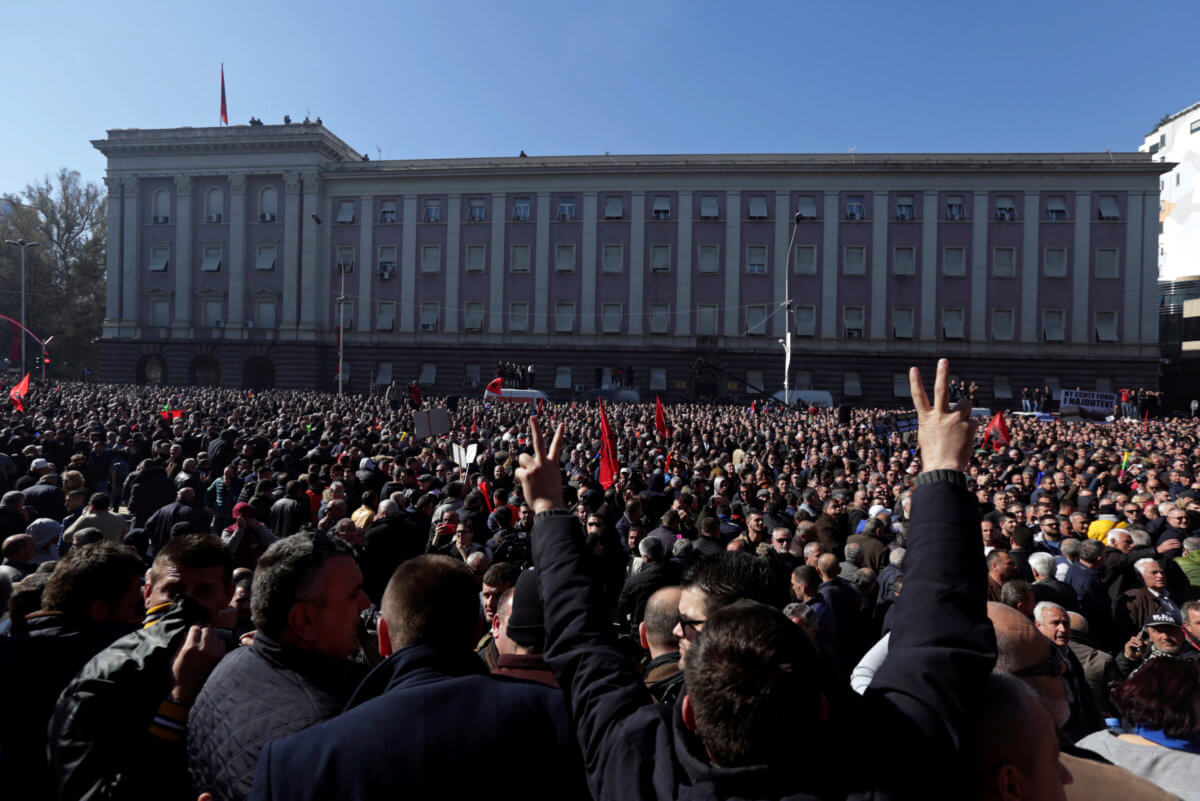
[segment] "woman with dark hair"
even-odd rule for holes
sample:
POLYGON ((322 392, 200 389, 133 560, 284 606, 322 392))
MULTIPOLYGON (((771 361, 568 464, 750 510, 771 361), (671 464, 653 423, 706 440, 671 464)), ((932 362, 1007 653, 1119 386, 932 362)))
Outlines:
POLYGON ((1111 698, 1126 727, 1122 731, 1105 730, 1092 733, 1078 742, 1080 747, 1094 751, 1119 766, 1152 782, 1183 799, 1200 799, 1200 663, 1171 658, 1155 659, 1115 688, 1111 698))

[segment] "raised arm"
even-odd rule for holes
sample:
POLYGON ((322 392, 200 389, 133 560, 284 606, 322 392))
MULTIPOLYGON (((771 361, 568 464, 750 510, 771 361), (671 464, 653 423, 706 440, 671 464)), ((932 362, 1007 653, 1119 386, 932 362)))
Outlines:
POLYGON ((578 519, 564 507, 559 462, 563 424, 559 425, 547 451, 536 416, 531 421, 534 455, 522 454, 517 475, 535 515, 532 537, 533 556, 544 600, 546 631, 546 658, 560 685, 567 693, 587 769, 589 785, 594 797, 601 797, 605 762, 622 740, 617 732, 622 721, 652 701, 640 678, 618 646, 599 581, 593 573, 583 531, 578 519))

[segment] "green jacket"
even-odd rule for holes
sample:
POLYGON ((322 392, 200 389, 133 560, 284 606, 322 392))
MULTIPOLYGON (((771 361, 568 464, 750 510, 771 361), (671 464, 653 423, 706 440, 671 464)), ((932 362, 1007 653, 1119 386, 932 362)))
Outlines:
POLYGON ((1193 589, 1192 594, 1193 598, 1200 597, 1200 551, 1194 551, 1174 559, 1185 575, 1193 589))

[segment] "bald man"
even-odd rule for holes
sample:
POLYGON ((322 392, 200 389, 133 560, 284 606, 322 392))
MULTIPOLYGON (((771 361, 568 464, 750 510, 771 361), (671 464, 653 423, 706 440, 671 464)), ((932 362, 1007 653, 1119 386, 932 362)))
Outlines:
POLYGON ((679 640, 674 631, 682 589, 677 586, 668 586, 655 591, 646 602, 643 619, 638 626, 638 634, 641 645, 651 656, 644 669, 643 682, 657 702, 673 704, 684 685, 679 653, 679 640))
MULTIPOLYGON (((1074 779, 1065 792, 1068 801, 1117 801, 1131 798, 1165 800, 1173 797, 1154 785, 1121 768, 1094 761, 1094 754, 1076 749, 1062 733, 1062 728, 1070 716, 1070 706, 1059 673, 1063 665, 1053 644, 1041 634, 1030 620, 1016 610, 997 602, 988 602, 988 616, 994 627, 997 645, 995 672, 1009 674, 1021 679, 1036 695, 1050 715, 1059 733, 1059 744, 1065 743, 1066 753, 1061 754, 1060 760, 1074 779)), ((989 797, 1004 797, 1001 793, 989 797)))
POLYGON ((817 570, 822 582, 818 592, 832 611, 837 632, 836 650, 843 665, 854 665, 865 649, 863 645, 864 626, 861 593, 849 582, 840 576, 840 565, 835 553, 824 553, 817 558, 817 570))

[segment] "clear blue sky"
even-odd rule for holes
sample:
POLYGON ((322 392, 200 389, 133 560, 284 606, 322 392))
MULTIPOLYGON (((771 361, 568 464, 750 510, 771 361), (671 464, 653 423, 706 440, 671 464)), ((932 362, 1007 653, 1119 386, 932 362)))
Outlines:
POLYGON ((0 42, 5 64, 5 125, 0 130, 0 192, 16 191, 29 181, 68 165, 95 181, 103 176, 104 160, 87 143, 110 128, 200 126, 218 123, 218 63, 224 60, 231 121, 302 119, 309 110, 358 151, 390 158, 533 154, 733 152, 859 152, 1135 150, 1158 118, 1200 100, 1194 45, 1200 7, 1191 2, 874 2, 623 0, 590 3, 429 0, 422 2, 87 2, 8 2, 0 42))

